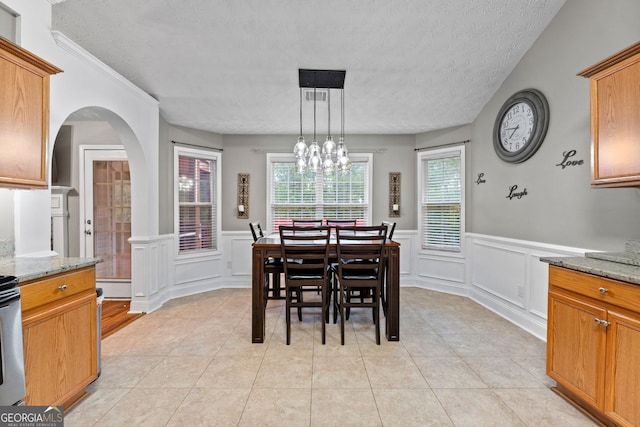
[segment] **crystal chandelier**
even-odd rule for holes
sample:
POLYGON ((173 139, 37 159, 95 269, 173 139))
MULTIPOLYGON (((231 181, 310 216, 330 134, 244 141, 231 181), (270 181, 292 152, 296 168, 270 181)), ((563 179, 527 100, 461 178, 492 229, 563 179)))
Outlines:
POLYGON ((352 164, 348 156, 348 151, 344 139, 344 83, 345 71, 312 70, 299 69, 300 87, 300 134, 293 150, 296 158, 295 165, 298 172, 303 173, 307 170, 316 172, 321 168, 325 174, 331 174, 336 170, 347 173, 351 168, 352 164), (314 124, 313 139, 309 147, 305 142, 302 126, 302 87, 313 88, 313 95, 314 109, 313 120, 314 124), (327 135, 321 150, 316 138, 316 104, 317 88, 327 89, 327 135), (331 89, 339 89, 341 94, 341 134, 337 146, 331 135, 331 89))

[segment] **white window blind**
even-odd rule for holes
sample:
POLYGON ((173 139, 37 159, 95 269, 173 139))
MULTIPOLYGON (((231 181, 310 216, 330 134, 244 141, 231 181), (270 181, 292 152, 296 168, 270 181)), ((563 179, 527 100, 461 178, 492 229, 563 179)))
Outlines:
POLYGON ((218 166, 217 157, 191 152, 179 152, 177 156, 177 190, 178 218, 177 223, 179 239, 179 253, 206 250, 216 250, 218 246, 217 230, 218 214, 217 204, 218 196, 217 170, 218 166))
POLYGON ((423 153, 421 163, 422 184, 421 199, 421 209, 422 249, 449 251, 461 252, 461 243, 463 212, 463 182, 462 154, 461 147, 453 150, 440 150, 436 153, 423 153))
POLYGON ((367 154, 360 159, 352 158, 353 165, 351 171, 347 173, 338 172, 331 174, 324 175, 322 171, 300 173, 296 171, 293 157, 286 159, 278 158, 269 162, 270 178, 270 193, 269 204, 271 224, 271 230, 276 233, 280 225, 291 225, 292 219, 356 219, 359 225, 368 224, 370 212, 369 204, 370 198, 370 158, 367 154))

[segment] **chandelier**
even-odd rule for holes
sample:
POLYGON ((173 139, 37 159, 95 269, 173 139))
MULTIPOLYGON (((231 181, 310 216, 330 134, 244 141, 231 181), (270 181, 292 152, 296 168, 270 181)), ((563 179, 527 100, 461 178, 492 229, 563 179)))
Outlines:
POLYGON ((332 174, 336 170, 346 173, 353 167, 348 155, 348 150, 344 140, 344 85, 345 71, 325 70, 315 70, 299 69, 300 103, 300 134, 293 150, 296 157, 295 165, 298 172, 303 173, 307 170, 314 172, 322 169, 325 174, 332 174), (327 136, 321 148, 316 139, 316 90, 319 88, 327 90, 327 136), (302 94, 303 88, 313 88, 313 103, 314 107, 313 120, 313 141, 307 146, 303 135, 302 122, 302 94), (331 89, 339 89, 341 98, 341 132, 337 145, 333 140, 331 133, 331 104, 330 99, 331 89))

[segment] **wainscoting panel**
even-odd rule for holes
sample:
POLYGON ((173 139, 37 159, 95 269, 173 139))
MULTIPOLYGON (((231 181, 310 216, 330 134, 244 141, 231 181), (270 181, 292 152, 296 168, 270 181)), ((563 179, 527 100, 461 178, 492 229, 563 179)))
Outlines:
MULTIPOLYGON (((449 293, 460 295, 468 295, 468 290, 465 278, 466 267, 464 258, 448 257, 440 257, 419 253, 414 255, 416 258, 416 270, 415 282, 417 286, 449 293)), ((401 280, 401 285, 405 284, 401 280)))
POLYGON ((494 242, 472 241, 470 246, 472 265, 471 285, 479 288, 518 307, 525 308, 525 289, 527 278, 527 257, 526 253, 513 247, 501 245, 494 242))
POLYGON ((469 271, 469 294, 472 299, 490 309, 541 339, 546 340, 547 299, 548 281, 548 264, 541 262, 540 257, 575 256, 584 256, 585 249, 566 247, 534 242, 470 233, 466 233, 466 239, 469 256, 466 261, 469 271))
POLYGON ((234 236, 228 239, 229 247, 231 251, 231 259, 227 262, 227 266, 232 276, 247 276, 250 278, 252 271, 251 259, 253 239, 250 235, 248 236, 245 235, 241 236, 234 236))
POLYGON ((149 237, 133 237, 129 239, 132 252, 132 281, 131 286, 132 290, 130 312, 151 312, 163 304, 168 298, 168 289, 174 284, 173 265, 173 234, 149 237))
POLYGON ((413 264, 412 262, 414 251, 414 243, 416 232, 414 231, 402 231, 396 230, 394 233, 393 240, 400 243, 400 272, 401 276, 408 276, 412 274, 412 268, 413 264))

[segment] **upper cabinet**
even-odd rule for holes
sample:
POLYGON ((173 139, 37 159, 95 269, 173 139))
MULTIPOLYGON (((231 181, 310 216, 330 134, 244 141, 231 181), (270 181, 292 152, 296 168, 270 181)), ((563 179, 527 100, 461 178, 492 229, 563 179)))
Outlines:
POLYGON ((640 186, 640 42, 639 42, 577 74, 590 79, 590 95, 593 175, 592 187, 617 187, 640 186))
POLYGON ((2 95, 0 99, 0 158, 0 187, 47 187, 46 160, 49 122, 49 76, 63 71, 24 49, 11 43, 0 37, 0 80, 2 95))

